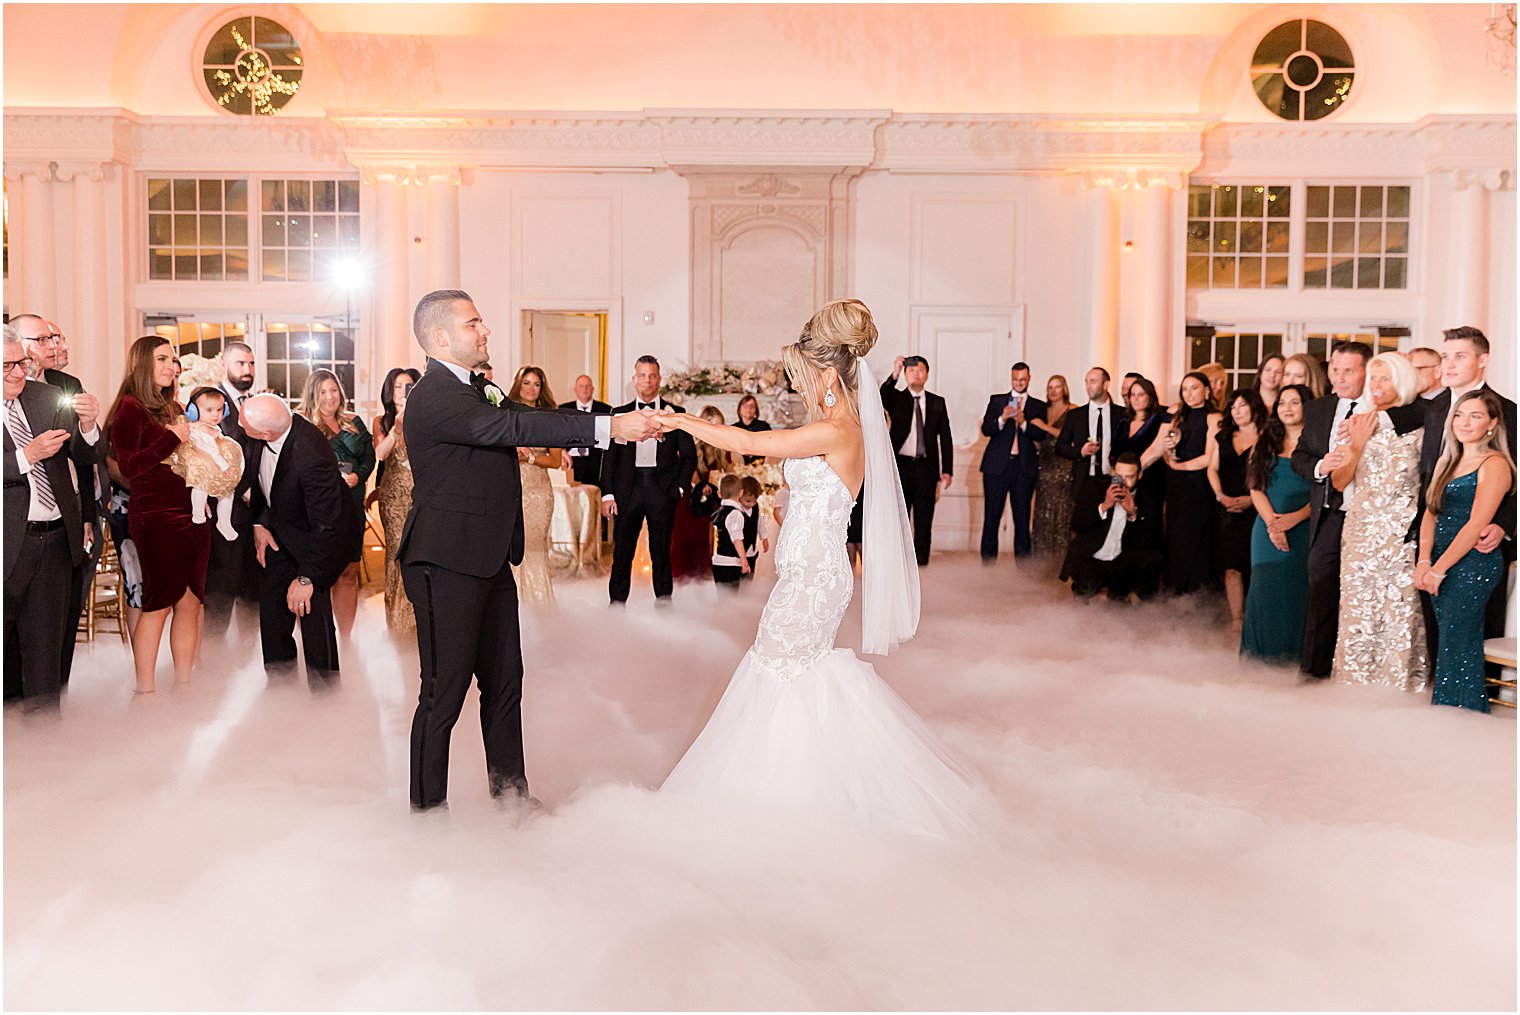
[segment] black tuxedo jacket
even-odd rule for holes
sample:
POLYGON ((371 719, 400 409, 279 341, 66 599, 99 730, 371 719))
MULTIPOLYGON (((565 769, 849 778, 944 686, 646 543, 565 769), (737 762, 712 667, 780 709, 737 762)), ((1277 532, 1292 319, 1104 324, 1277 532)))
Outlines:
POLYGON ((981 427, 982 433, 989 438, 980 467, 980 472, 1001 475, 1017 464, 1028 477, 1037 475, 1039 466, 1038 447, 1049 435, 1040 427, 1032 425, 1033 420, 1047 420, 1047 405, 1044 401, 1026 394, 1025 409, 1026 426, 1022 431, 1009 419, 999 428, 999 421, 1003 411, 1013 397, 1011 392, 991 396, 981 427), (1011 455, 1015 438, 1019 443, 1019 454, 1016 458, 1011 455))
MULTIPOLYGON (((110 476, 106 465, 107 442, 99 439, 93 447, 94 455, 93 470, 102 501, 108 501, 110 496, 110 476)), ((70 397, 83 392, 82 382, 76 377, 64 371, 49 369, 44 371, 43 381, 58 388, 70 397)), ((69 410, 66 414, 71 419, 74 414, 69 410)), ((103 412, 106 407, 102 406, 103 412)))
MULTIPOLYGON (((1072 488, 1074 495, 1089 478, 1087 470, 1087 459, 1081 456, 1081 448, 1092 436, 1089 429, 1089 403, 1069 409, 1063 420, 1061 432, 1055 443, 1055 451, 1063 457, 1071 460, 1075 463, 1072 470, 1072 488)), ((1108 430, 1110 451, 1118 446, 1114 435, 1126 433, 1128 425, 1128 412, 1111 400, 1105 408, 1104 428, 1108 430)))
MULTIPOLYGON (((1444 444, 1446 419, 1451 409, 1452 397, 1450 389, 1444 389, 1440 394, 1426 402, 1426 416, 1421 466, 1422 486, 1422 500, 1435 471, 1444 444)), ((1507 559, 1513 559, 1517 506, 1514 486, 1502 503, 1495 519, 1504 529, 1510 540, 1507 559)), ((1512 457, 1517 453, 1516 402, 1496 393, 1501 403, 1506 440, 1512 457)), ((1415 532, 1417 536, 1419 520, 1417 515, 1415 532)))
MULTIPOLYGON (((1081 562, 1090 558, 1101 549, 1108 536, 1111 518, 1100 517, 1099 511, 1111 481, 1109 477, 1100 476, 1095 478, 1085 478, 1076 493, 1071 524, 1073 536, 1059 577, 1065 581, 1081 562)), ((1138 516, 1126 524, 1121 540, 1121 553, 1139 549, 1162 551, 1162 505, 1141 486, 1134 491, 1138 516)))
POLYGON ((245 447, 246 461, 245 478, 251 476, 251 508, 254 522, 270 530, 280 549, 290 554, 297 562, 297 574, 309 578, 317 587, 330 588, 345 569, 363 523, 354 497, 341 476, 329 441, 316 426, 300 415, 294 415, 274 472, 270 497, 266 500, 258 478, 263 456, 269 452, 266 442, 250 440, 245 447))
MULTIPOLYGON (((576 481, 583 484, 599 485, 604 451, 593 447, 588 449, 586 454, 572 457, 571 462, 572 471, 576 481)), ((592 400, 590 414, 610 414, 612 410, 609 404, 598 400, 592 400)), ((574 400, 560 404, 559 409, 563 411, 580 412, 574 400)))
POLYGON ((592 447, 596 443, 594 414, 540 410, 506 400, 499 406, 491 404, 482 388, 460 380, 443 363, 430 359, 423 377, 410 392, 406 415, 406 440, 414 478, 413 501, 397 552, 400 564, 430 563, 457 573, 480 578, 496 577, 507 562, 521 563, 524 546, 518 447, 592 447))
MULTIPOLYGON (((954 455, 947 405, 943 396, 925 390, 924 395, 924 436, 927 461, 931 472, 936 475, 953 474, 954 455)), ((881 400, 890 417, 890 437, 894 453, 900 455, 902 445, 907 439, 911 430, 914 411, 914 398, 908 389, 898 389, 896 379, 889 376, 880 387, 881 400)))
MULTIPOLYGON (((28 380, 17 397, 34 437, 52 429, 68 429, 71 435, 53 456, 32 466, 44 470, 54 494, 69 540, 72 564, 77 568, 83 560, 83 525, 99 520, 89 478, 97 457, 97 450, 79 436, 78 422, 72 410, 61 405, 65 393, 61 389, 40 381, 28 380), (69 467, 72 459, 79 479, 77 491, 69 467)), ((4 567, 7 581, 19 556, 30 504, 30 482, 17 460, 17 447, 9 428, 5 426, 3 439, 4 471, 4 567)), ((96 446, 105 444, 103 435, 96 446)))
MULTIPOLYGON (((685 496, 691 486, 696 467, 696 449, 692 437, 683 431, 673 431, 657 444, 656 474, 657 484, 666 497, 674 500, 685 496)), ((614 441, 603 457, 600 487, 603 496, 612 496, 615 502, 626 502, 631 495, 636 477, 636 444, 614 441)), ((635 411, 636 402, 631 401, 613 410, 616 415, 635 411)), ((661 399, 660 405, 681 414, 686 410, 661 399)))
MULTIPOLYGON (((1343 502, 1343 493, 1335 488, 1328 478, 1317 480, 1314 475, 1315 467, 1334 445, 1336 437, 1332 431, 1340 398, 1332 392, 1310 402, 1305 411, 1303 428, 1292 458, 1293 470, 1313 485, 1310 497, 1310 530, 1311 540, 1317 535, 1327 511, 1340 509, 1343 502)), ((1387 411, 1397 434, 1406 434, 1424 425, 1428 409, 1417 402, 1411 405, 1395 407, 1387 411)))

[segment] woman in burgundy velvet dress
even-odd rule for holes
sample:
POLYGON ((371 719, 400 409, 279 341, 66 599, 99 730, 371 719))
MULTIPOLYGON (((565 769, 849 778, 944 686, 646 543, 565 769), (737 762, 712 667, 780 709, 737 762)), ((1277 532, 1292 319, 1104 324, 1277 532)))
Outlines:
POLYGON ((168 339, 148 335, 133 343, 128 356, 128 371, 107 418, 107 430, 114 457, 131 490, 127 524, 139 556, 143 579, 142 613, 131 635, 138 694, 155 691, 155 670, 163 629, 168 622, 176 684, 188 683, 198 650, 212 525, 193 521, 189 488, 165 460, 190 436, 191 425, 176 399, 174 350, 168 339))

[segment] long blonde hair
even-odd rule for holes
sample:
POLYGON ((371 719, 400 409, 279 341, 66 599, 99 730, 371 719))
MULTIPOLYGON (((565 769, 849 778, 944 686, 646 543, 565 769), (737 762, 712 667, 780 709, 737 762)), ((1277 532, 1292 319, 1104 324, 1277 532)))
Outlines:
MULTIPOLYGON (((1295 362, 1303 365, 1306 379, 1304 383, 1316 399, 1322 397, 1327 391, 1329 386, 1326 374, 1319 361, 1305 353, 1298 353, 1288 357, 1284 361, 1284 371, 1285 375, 1288 365, 1295 362)), ((1286 385, 1288 383, 1285 379, 1282 383, 1286 385)))
POLYGON ((1453 477, 1460 464, 1464 449, 1456 436, 1453 424, 1457 410, 1463 403, 1476 399, 1481 400, 1494 424, 1488 442, 1489 454, 1501 456, 1509 468, 1512 482, 1515 474, 1515 463, 1511 453, 1504 423, 1502 404, 1496 394, 1486 388, 1467 392, 1456 400, 1445 424, 1444 448, 1433 472, 1433 477, 1426 493, 1427 508, 1436 515, 1440 514, 1444 490, 1453 477))
MULTIPOLYGON (((697 453, 697 472, 703 481, 712 471, 727 471, 729 467, 729 453, 715 446, 696 439, 697 453)), ((700 411, 699 418, 721 426, 726 425, 723 413, 716 406, 708 405, 700 411)))
POLYGON ((359 432, 357 417, 354 413, 348 411, 348 396, 341 382, 334 372, 325 368, 318 368, 311 372, 305 384, 297 412, 325 433, 327 432, 319 417, 317 404, 321 386, 325 381, 330 380, 336 385, 339 395, 339 404, 334 415, 340 431, 355 433, 359 432))
POLYGON ((868 308, 856 298, 831 301, 818 310, 804 327, 798 340, 782 350, 782 362, 793 386, 803 397, 810 422, 822 418, 820 403, 824 393, 824 374, 832 366, 840 381, 835 396, 843 401, 851 415, 858 419, 857 379, 857 360, 870 352, 878 338, 878 332, 868 308))

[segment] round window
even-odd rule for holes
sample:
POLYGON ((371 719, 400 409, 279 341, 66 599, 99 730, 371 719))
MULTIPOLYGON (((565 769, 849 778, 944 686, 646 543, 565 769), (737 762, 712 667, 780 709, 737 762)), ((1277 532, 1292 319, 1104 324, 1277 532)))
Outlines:
POLYGON ((203 59, 203 75, 210 97, 218 106, 238 115, 274 115, 298 93, 303 71, 303 56, 297 41, 290 31, 275 21, 263 17, 245 16, 226 23, 213 35, 206 48, 203 59))
POLYGON ((1349 44, 1336 30, 1319 21, 1300 19, 1279 25, 1263 38, 1254 53, 1251 69, 1252 85, 1261 102, 1275 115, 1291 121, 1316 120, 1336 111, 1349 98, 1354 76, 1354 64, 1349 44))

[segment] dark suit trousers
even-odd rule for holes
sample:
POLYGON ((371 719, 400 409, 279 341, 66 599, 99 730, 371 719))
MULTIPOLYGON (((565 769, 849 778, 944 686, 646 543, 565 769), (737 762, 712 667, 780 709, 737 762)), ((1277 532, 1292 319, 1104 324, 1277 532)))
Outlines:
POLYGON ((984 523, 980 551, 983 559, 995 558, 998 554, 998 532, 1006 499, 1012 511, 1014 526, 1014 553, 1016 557, 1026 557, 1032 554, 1031 527, 1031 512, 1037 477, 1027 475, 1017 463, 1013 463, 1003 474, 983 473, 984 497, 984 523))
POLYGON ((1306 675, 1324 678, 1331 674, 1338 633, 1338 617, 1340 593, 1340 555, 1344 512, 1327 509, 1323 515, 1323 521, 1310 546, 1308 560, 1308 600, 1303 651, 1300 669, 1306 675))
POLYGON ((260 586, 260 628, 264 667, 271 676, 289 675, 294 669, 298 652, 293 632, 299 622, 309 681, 314 688, 336 680, 339 669, 337 641, 329 588, 314 585, 310 612, 298 618, 290 612, 287 603, 288 585, 297 578, 297 562, 288 552, 268 549, 260 586))
POLYGON ((897 463, 906 506, 913 525, 915 551, 918 564, 925 565, 929 562, 936 491, 940 477, 933 472, 927 459, 918 459, 897 455, 897 463))
POLYGON ((1121 552, 1113 561, 1101 561, 1090 556, 1073 567, 1072 580, 1073 592, 1080 597, 1092 596, 1106 588, 1110 600, 1125 600, 1133 591, 1142 599, 1150 599, 1158 591, 1164 563, 1163 555, 1159 551, 1151 549, 1132 549, 1121 552))
POLYGON ((15 564, 4 586, 4 625, 6 646, 13 646, 20 659, 20 694, 26 709, 56 707, 60 695, 62 644, 69 633, 67 612, 77 573, 72 564, 67 531, 62 525, 48 532, 24 532, 15 564))
POLYGON ((416 615, 422 685, 411 731, 410 800, 414 809, 426 809, 446 803, 450 738, 461 711, 473 675, 479 684, 481 725, 491 794, 527 793, 521 721, 523 670, 516 584, 506 563, 493 578, 472 577, 426 563, 402 565, 403 583, 416 615))
POLYGON ((671 560, 671 547, 676 507, 680 501, 670 498, 655 484, 652 469, 648 478, 637 477, 628 497, 618 499, 614 526, 614 552, 609 584, 609 594, 612 602, 625 602, 629 596, 631 584, 631 570, 641 529, 647 523, 653 590, 657 598, 672 595, 673 583, 671 560))
POLYGON ((100 533, 104 526, 104 514, 96 527, 96 533, 90 554, 83 559, 79 567, 74 570, 75 577, 67 609, 68 617, 61 653, 60 684, 64 689, 68 686, 77 640, 77 632, 90 585, 95 575, 103 548, 103 542, 100 533))
POLYGON ((595 486, 600 486, 600 461, 591 455, 571 456, 572 472, 577 483, 595 486))
POLYGON ((240 527, 238 540, 229 543, 213 528, 206 586, 204 638, 224 639, 238 599, 260 599, 256 583, 249 589, 249 569, 256 580, 260 571, 256 558, 250 558, 248 551, 253 544, 252 525, 240 527))

